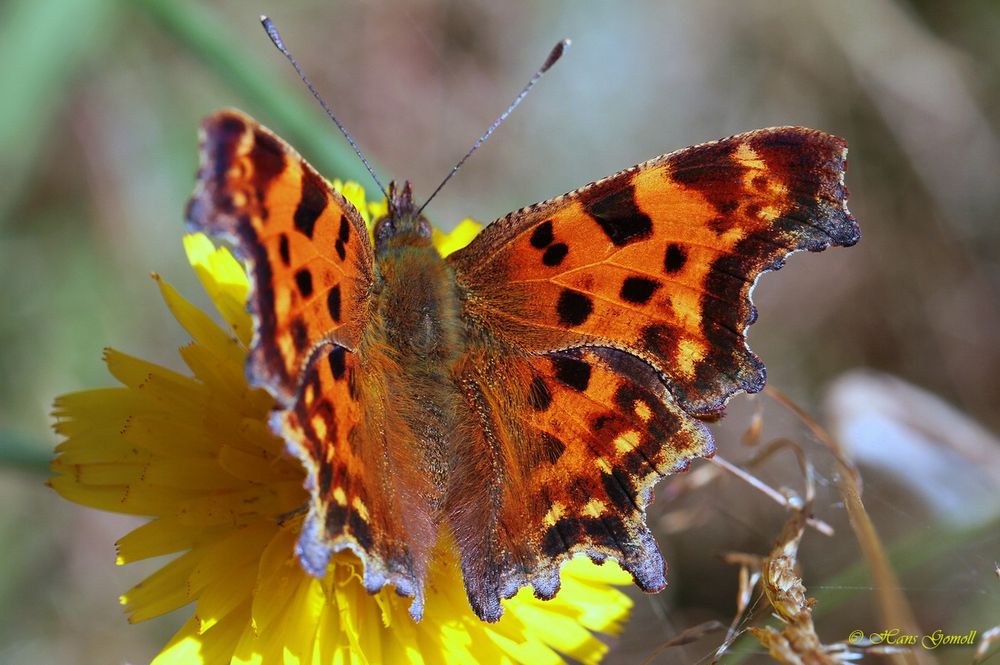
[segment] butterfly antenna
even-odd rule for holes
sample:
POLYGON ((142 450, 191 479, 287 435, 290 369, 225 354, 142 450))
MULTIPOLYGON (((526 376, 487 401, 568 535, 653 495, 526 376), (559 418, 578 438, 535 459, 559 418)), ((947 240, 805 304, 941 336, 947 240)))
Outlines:
POLYGON ((328 116, 341 132, 362 162, 391 206, 392 202, 385 188, 372 167, 358 146, 349 132, 336 116, 317 91, 291 53, 286 47, 276 27, 271 19, 263 14, 260 19, 263 27, 276 48, 286 57, 310 92, 328 116))
POLYGON ((509 106, 490 126, 486 131, 473 145, 469 150, 454 166, 425 202, 417 211, 417 217, 422 211, 461 167, 465 162, 492 134, 520 103, 543 75, 559 60, 571 43, 570 39, 564 39, 555 45, 542 65, 535 73, 509 106))

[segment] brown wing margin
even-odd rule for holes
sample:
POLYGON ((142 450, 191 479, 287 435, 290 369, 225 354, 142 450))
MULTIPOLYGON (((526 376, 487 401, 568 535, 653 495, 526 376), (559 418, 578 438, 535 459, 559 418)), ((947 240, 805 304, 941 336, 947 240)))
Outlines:
POLYGON ((252 288, 248 307, 255 316, 255 332, 248 363, 248 375, 253 384, 266 386, 284 406, 290 407, 309 357, 322 342, 330 341, 354 350, 367 316, 367 299, 372 280, 373 255, 365 224, 354 206, 338 193, 284 141, 246 115, 234 110, 224 110, 206 118, 201 127, 201 152, 198 185, 188 207, 187 217, 190 227, 232 241, 240 257, 249 262, 252 288))
POLYGON ((837 137, 804 128, 786 127, 755 131, 665 155, 558 198, 523 209, 489 225, 470 245, 448 257, 465 292, 465 314, 473 325, 486 330, 516 348, 535 353, 592 345, 623 349, 643 359, 658 371, 681 406, 690 412, 708 415, 719 411, 736 391, 756 392, 764 386, 764 366, 746 345, 745 331, 757 316, 749 296, 760 273, 780 268, 788 254, 803 249, 817 252, 831 245, 852 246, 861 235, 846 205, 846 143, 837 137))

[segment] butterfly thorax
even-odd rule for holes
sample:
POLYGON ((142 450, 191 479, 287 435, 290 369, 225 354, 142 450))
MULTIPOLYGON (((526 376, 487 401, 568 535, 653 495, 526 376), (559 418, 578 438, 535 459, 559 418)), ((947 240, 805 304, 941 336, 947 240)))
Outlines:
POLYGON ((458 292, 452 271, 432 245, 406 242, 401 238, 395 238, 376 259, 375 287, 374 291, 376 316, 369 328, 370 334, 383 337, 392 350, 392 354, 407 368, 421 372, 445 370, 460 351, 461 340, 458 292))

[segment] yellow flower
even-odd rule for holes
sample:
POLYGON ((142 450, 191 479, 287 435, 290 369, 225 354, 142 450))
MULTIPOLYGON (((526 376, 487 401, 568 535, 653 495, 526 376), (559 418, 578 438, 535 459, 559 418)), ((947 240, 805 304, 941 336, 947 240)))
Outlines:
MULTIPOLYGON (((506 612, 498 624, 483 624, 469 608, 452 542, 439 543, 427 583, 428 594, 424 620, 415 624, 408 615, 408 602, 388 589, 372 597, 362 588, 360 560, 347 551, 335 556, 323 580, 305 574, 293 552, 302 519, 287 517, 306 502, 303 470, 266 425, 274 400, 263 390, 250 388, 244 377, 244 362, 252 328, 245 306, 249 282, 243 269, 225 248, 216 248, 207 237, 196 233, 183 239, 188 258, 229 330, 224 329, 155 275, 168 308, 194 340, 180 350, 191 376, 109 349, 104 355, 109 371, 123 386, 64 395, 55 401, 56 430, 61 436, 50 485, 65 498, 96 508, 152 518, 117 542, 118 564, 179 552, 178 556, 120 597, 132 622, 146 620, 194 602, 194 613, 154 660, 155 665, 235 663, 331 664, 336 663, 558 663, 564 655, 586 663, 597 663, 608 649, 593 633, 617 634, 632 604, 614 585, 628 584, 631 578, 614 565, 598 566, 578 558, 564 566, 562 590, 553 601, 537 601, 528 587, 505 603, 506 612)), ((480 227, 467 219, 450 235, 436 234, 435 241, 445 254, 467 243, 480 227)), ((385 212, 385 202, 368 204, 359 185, 334 183, 369 220, 385 212)))

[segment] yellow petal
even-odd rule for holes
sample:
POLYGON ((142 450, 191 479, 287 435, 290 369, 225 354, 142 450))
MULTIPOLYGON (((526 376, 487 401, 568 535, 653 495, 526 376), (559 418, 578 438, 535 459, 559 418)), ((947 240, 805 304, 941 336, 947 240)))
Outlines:
POLYGON ((233 657, 233 652, 244 630, 248 610, 245 604, 203 633, 199 633, 197 620, 192 617, 171 640, 163 651, 152 661, 151 665, 229 665, 233 657))
POLYGON ((264 487, 253 486, 245 490, 222 493, 215 493, 198 496, 188 493, 184 500, 178 502, 173 510, 182 522, 186 524, 208 526, 243 523, 247 517, 262 515, 274 518, 294 510, 305 503, 306 497, 301 481, 281 481, 264 487))
POLYGON ((464 219, 451 232, 445 233, 434 229, 432 239, 439 252, 442 256, 446 256, 459 249, 467 245, 478 233, 482 229, 482 225, 471 219, 464 219))
POLYGON ((188 581, 191 572, 197 564, 199 558, 197 552, 190 552, 173 560, 142 581, 120 597, 121 604, 125 605, 130 615, 128 620, 134 623, 167 613, 188 603, 193 597, 188 581))
POLYGON ((203 665, 205 661, 201 654, 202 648, 201 638, 199 634, 197 621, 192 616, 152 661, 150 665, 203 665))
POLYGON ((153 493, 132 491, 129 485, 88 486, 79 484, 70 476, 57 476, 49 480, 50 486, 66 499, 103 510, 127 514, 153 516, 170 511, 171 506, 178 505, 189 499, 189 494, 183 491, 170 491, 164 490, 153 493))
POLYGON ((156 364, 135 357, 107 347, 104 351, 104 360, 111 374, 123 384, 130 387, 138 387, 144 385, 152 376, 157 375, 171 383, 197 390, 197 383, 190 378, 156 364))
POLYGON ((164 516, 151 521, 132 531, 117 541, 116 546, 118 554, 115 564, 119 565, 189 549, 199 543, 217 536, 221 530, 183 524, 174 516, 164 516))
POLYGON ((211 352, 208 348, 197 344, 192 344, 181 348, 180 354, 197 379, 201 381, 213 392, 223 391, 227 394, 222 398, 228 400, 236 406, 243 401, 245 395, 250 392, 242 366, 233 364, 211 352))
POLYGON ((200 233, 184 235, 183 244, 189 261, 206 291, 221 315, 244 346, 249 345, 252 331, 252 321, 246 309, 246 302, 249 290, 249 281, 243 268, 225 247, 216 248, 208 237, 200 233))
POLYGON ((242 345, 211 320, 209 316, 185 299, 169 284, 158 277, 154 276, 159 286, 163 297, 169 309, 180 324, 185 328, 195 341, 205 346, 218 355, 234 365, 241 366, 245 358, 245 351, 242 345))
MULTIPOLYGON (((195 616, 198 622, 198 632, 207 631, 242 606, 248 606, 252 599, 253 584, 257 574, 257 563, 255 559, 241 565, 229 567, 223 571, 219 578, 214 580, 203 590, 198 599, 195 616)), ((248 617, 244 616, 242 621, 247 621, 248 617)))

